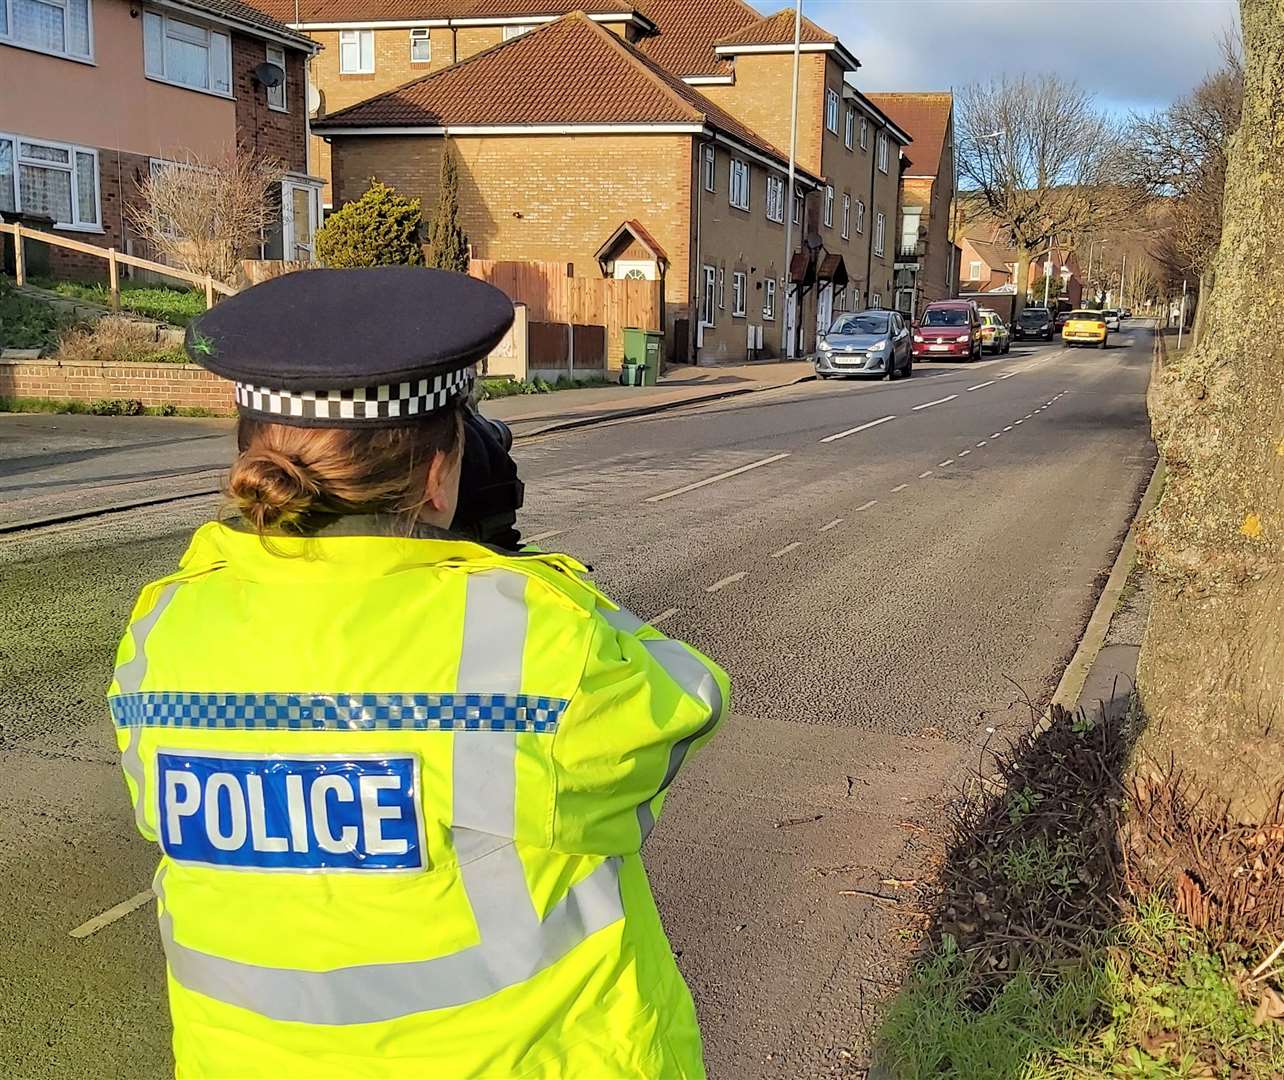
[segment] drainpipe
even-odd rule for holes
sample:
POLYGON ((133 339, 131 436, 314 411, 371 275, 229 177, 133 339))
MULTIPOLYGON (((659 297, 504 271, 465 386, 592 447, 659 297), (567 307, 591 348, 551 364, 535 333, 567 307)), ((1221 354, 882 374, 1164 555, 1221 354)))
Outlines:
MULTIPOLYGON (((693 168, 689 178, 695 203, 695 242, 692 247, 691 268, 689 275, 689 296, 694 295, 695 301, 691 308, 694 318, 689 321, 692 366, 699 366, 701 331, 701 307, 704 285, 701 224, 704 189, 702 180, 704 149, 708 146, 715 146, 713 139, 702 141, 697 139, 692 141, 696 152, 693 156, 693 168), (698 288, 691 292, 698 280, 698 288)), ((715 297, 711 297, 711 314, 716 296, 716 283, 715 279, 715 297)))
POLYGON ((875 202, 876 186, 878 138, 880 134, 887 136, 884 131, 876 130, 874 140, 874 151, 871 155, 871 168, 868 211, 865 223, 868 229, 866 295, 865 310, 871 306, 871 300, 873 276, 873 241, 876 217, 875 202))

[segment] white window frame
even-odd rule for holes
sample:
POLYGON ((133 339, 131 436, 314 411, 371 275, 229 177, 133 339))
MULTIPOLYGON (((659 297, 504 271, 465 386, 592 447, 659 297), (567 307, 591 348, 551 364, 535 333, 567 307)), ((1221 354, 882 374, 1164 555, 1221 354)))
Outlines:
POLYGON ((716 154, 714 146, 710 144, 703 147, 703 182, 705 191, 712 193, 716 191, 716 154))
POLYGON ((747 274, 742 271, 733 271, 732 278, 732 318, 745 318, 747 301, 747 274))
POLYGON ((747 212, 750 208, 750 171, 747 163, 737 158, 732 158, 729 171, 728 199, 731 206, 747 212))
POLYGON ((0 142, 9 142, 12 150, 13 174, 12 199, 16 213, 23 213, 21 174, 22 167, 50 169, 70 173, 70 199, 72 220, 67 222, 55 222, 53 227, 61 231, 75 231, 100 234, 104 231, 102 227, 101 176, 98 152, 95 148, 8 133, 0 131, 0 142), (97 220, 90 222, 79 218, 79 180, 76 167, 78 153, 92 157, 95 182, 94 201, 97 220), (25 143, 68 152, 68 164, 23 157, 20 146, 25 143))
POLYGON ((784 180, 769 174, 766 177, 766 215, 769 220, 782 224, 784 220, 785 185, 784 180))
POLYGON ((882 309, 881 294, 879 293, 874 293, 871 297, 871 309, 880 310, 882 309))
POLYGON ((144 40, 144 70, 146 79, 161 82, 187 90, 232 100, 232 44, 230 34, 214 27, 185 19, 179 19, 157 9, 149 8, 143 11, 142 29, 144 40), (203 33, 205 39, 204 46, 207 52, 207 86, 199 86, 184 82, 170 76, 167 70, 166 43, 169 39, 184 40, 197 44, 189 38, 185 39, 179 27, 203 33), (160 56, 147 56, 147 39, 146 26, 148 18, 159 18, 161 22, 161 33, 160 56), (218 74, 225 75, 226 89, 220 89, 216 84, 216 74, 214 70, 214 40, 221 37, 225 43, 224 49, 227 60, 226 71, 218 74), (156 70, 152 70, 152 60, 157 62, 156 70))
POLYGON ((877 136, 877 162, 879 170, 884 173, 888 173, 889 163, 889 141, 885 132, 879 132, 877 136))
POLYGON ((868 143, 869 127, 867 118, 861 115, 860 122, 860 148, 863 150, 868 150, 868 143))
POLYGON ((411 28, 409 32, 409 62, 413 64, 421 64, 432 63, 432 45, 430 28, 411 28), (427 43, 428 55, 421 58, 415 55, 416 43, 427 43))
POLYGON ((838 135, 839 95, 833 88, 826 87, 825 122, 827 130, 836 135, 838 135))
POLYGON ((793 214, 793 223, 798 225, 802 224, 804 208, 805 208, 805 195, 800 192, 795 192, 793 214))
POLYGON ((375 69, 374 31, 369 29, 347 29, 339 31, 338 55, 340 75, 355 74, 373 74, 375 69), (355 45, 357 52, 357 67, 344 67, 344 45, 355 45), (364 49, 362 44, 369 41, 369 64, 367 67, 363 59, 364 49))
POLYGON ((979 280, 982 275, 982 270, 983 264, 982 260, 970 260, 969 265, 969 276, 968 280, 979 280))
POLYGON ((764 280, 764 298, 762 316, 765 321, 775 321, 776 291, 776 280, 769 277, 764 280))
POLYGON ((704 264, 703 269, 703 279, 699 313, 701 327, 713 327, 715 323, 715 309, 714 305, 715 293, 716 269, 712 265, 704 264))
POLYGON ((848 239, 850 234, 850 219, 851 199, 850 194, 844 193, 843 197, 841 235, 843 239, 848 239))
POLYGON ((719 267, 717 271, 716 298, 716 306, 718 310, 725 310, 725 275, 724 268, 719 267))
POLYGON ((832 185, 827 185, 824 190, 823 217, 823 222, 825 226, 832 227, 833 223, 833 217, 834 199, 835 193, 832 185))
POLYGON ((521 36, 535 29, 535 24, 510 24, 503 27, 502 40, 508 41, 521 36))
POLYGON ((855 111, 851 108, 846 109, 844 136, 845 147, 850 150, 854 148, 855 111))
POLYGON ((858 199, 856 205, 857 209, 856 218, 856 230, 858 234, 863 234, 864 230, 865 216, 865 212, 866 208, 863 200, 858 199))
POLYGON ((842 288, 836 290, 834 294, 833 309, 835 314, 842 313, 847 311, 846 302, 846 285, 842 288))
MULTIPOLYGON (((284 78, 278 87, 265 87, 267 102, 270 109, 281 112, 288 112, 287 84, 288 76, 284 78)), ((286 53, 284 47, 266 44, 266 61, 280 67, 284 75, 289 72, 286 63, 286 53)))
POLYGON ((316 235, 322 224, 320 203, 321 185, 314 180, 288 175, 281 182, 281 209, 282 255, 284 259, 311 262, 316 258, 316 235), (313 241, 308 245, 299 245, 294 232, 294 205, 293 194, 295 190, 306 190, 309 196, 310 234, 313 241), (299 247, 306 253, 306 259, 297 260, 299 247))
POLYGON ((25 41, 18 35, 15 25, 16 17, 13 8, 12 0, 0 0, 0 9, 5 12, 7 31, 0 34, 0 43, 78 62, 94 64, 94 35, 93 0, 86 0, 87 51, 83 53, 69 51, 66 47, 67 37, 66 31, 67 23, 67 0, 39 0, 53 7, 61 8, 63 12, 64 49, 48 49, 40 45, 25 41))
POLYGON ((886 221, 884 212, 878 211, 876 217, 873 250, 875 255, 882 256, 885 254, 885 227, 886 221))

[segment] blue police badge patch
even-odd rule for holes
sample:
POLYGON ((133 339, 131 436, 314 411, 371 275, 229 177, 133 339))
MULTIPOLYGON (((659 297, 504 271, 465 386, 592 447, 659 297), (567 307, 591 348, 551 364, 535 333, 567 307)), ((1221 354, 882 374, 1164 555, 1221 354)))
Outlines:
POLYGON ((265 756, 160 751, 156 755, 160 846, 174 861, 215 867, 276 871, 404 871, 428 868, 423 836, 418 758, 410 754, 265 756))

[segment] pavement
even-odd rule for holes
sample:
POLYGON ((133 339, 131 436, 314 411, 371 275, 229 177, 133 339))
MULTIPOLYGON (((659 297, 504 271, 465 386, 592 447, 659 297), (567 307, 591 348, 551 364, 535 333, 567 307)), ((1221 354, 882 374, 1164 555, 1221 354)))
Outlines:
MULTIPOLYGON (((234 420, 222 419, 15 414, 0 416, 0 530, 41 520, 79 515, 118 505, 153 503, 216 490, 234 452, 234 420)), ((482 411, 509 424, 519 438, 783 386, 814 376, 811 364, 798 360, 712 368, 681 366, 670 369, 657 387, 607 386, 504 398, 483 402, 482 411)))
MULTIPOLYGON (((712 1078, 860 1076, 878 1003, 901 979, 915 923, 912 882, 931 871, 945 804, 990 740, 1009 737, 1034 722, 1025 700, 1047 702, 1085 627, 1155 462, 1143 400, 1150 370, 1150 328, 1132 320, 1107 352, 1031 344, 974 365, 917 365, 913 378, 892 383, 810 382, 521 440, 515 453, 527 484, 526 537, 581 557, 618 601, 723 661, 733 677, 733 714, 723 734, 680 774, 645 856, 672 945, 697 1000, 712 1078)), ((171 569, 192 529, 217 503, 208 496, 6 536, 0 553, 0 894, 9 926, 0 941, 0 1073, 27 1078, 163 1077, 170 1070, 160 948, 146 896, 81 939, 69 932, 146 889, 156 853, 135 835, 102 698, 114 646, 139 585, 171 569)), ((46 461, 27 471, 30 479, 81 465, 46 461)), ((124 437, 108 456, 147 454, 124 437)), ((178 441, 163 447, 172 464, 193 449, 178 441)))

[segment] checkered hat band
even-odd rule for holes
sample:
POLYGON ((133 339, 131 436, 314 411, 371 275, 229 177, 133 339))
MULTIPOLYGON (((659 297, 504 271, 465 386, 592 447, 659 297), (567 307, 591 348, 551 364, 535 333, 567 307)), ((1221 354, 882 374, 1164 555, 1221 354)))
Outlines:
POLYGON ((290 391, 263 387, 241 382, 235 382, 235 399, 240 408, 254 413, 292 419, 329 421, 378 421, 424 415, 443 408, 457 395, 467 391, 473 381, 475 369, 470 366, 430 378, 355 389, 320 391, 290 391))

